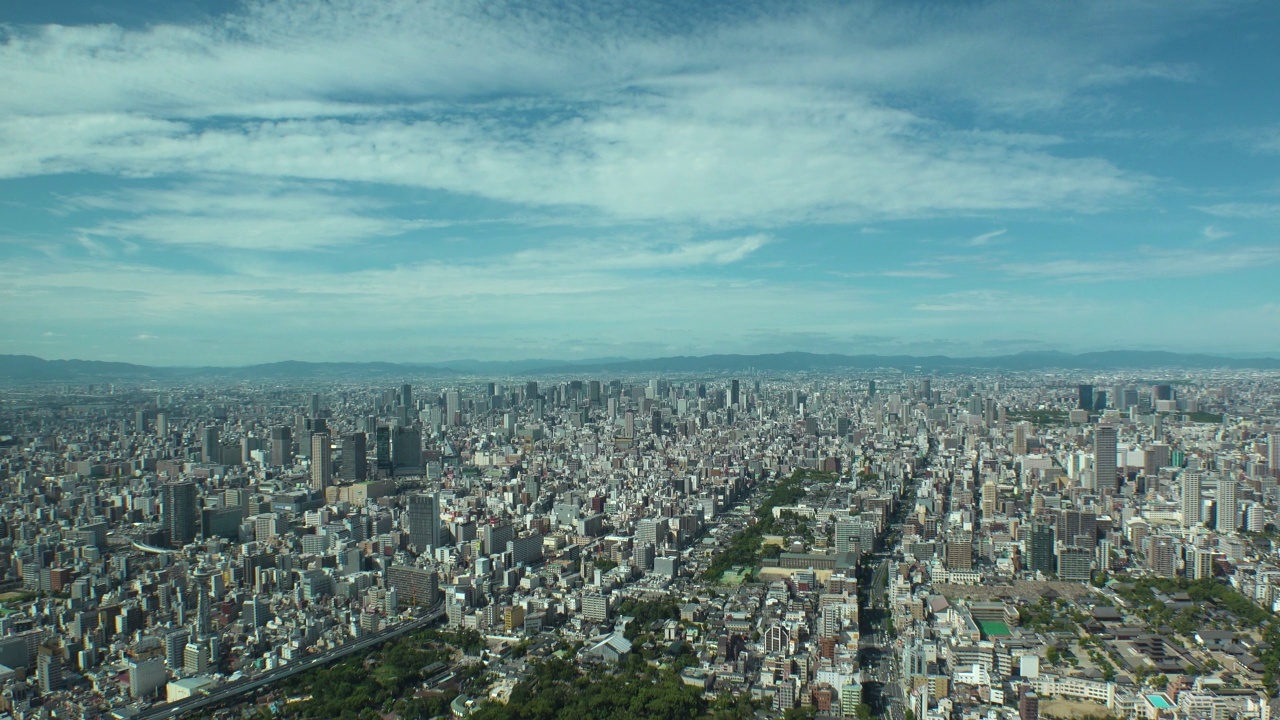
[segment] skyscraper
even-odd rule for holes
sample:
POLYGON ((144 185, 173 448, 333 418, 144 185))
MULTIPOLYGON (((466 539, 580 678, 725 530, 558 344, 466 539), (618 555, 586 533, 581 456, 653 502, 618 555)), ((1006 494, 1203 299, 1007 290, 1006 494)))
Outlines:
POLYGON ((270 465, 280 467, 288 467, 293 464, 292 431, 289 426, 276 426, 271 429, 270 465))
POLYGON ((420 430, 408 427, 396 427, 391 438, 391 451, 392 465, 396 468, 417 468, 422 466, 422 439, 420 430))
POLYGON ((1093 386, 1090 384, 1080 384, 1078 387, 1078 408, 1091 411, 1094 409, 1093 386))
POLYGON ((1047 524, 1041 523, 1032 527, 1029 540, 1029 552, 1030 558, 1029 569, 1048 575, 1056 572, 1054 532, 1053 527, 1047 524))
POLYGON ((330 438, 327 433, 316 433, 311 436, 311 485, 313 490, 323 492, 332 482, 332 452, 330 438))
POLYGON ((1273 476, 1280 477, 1280 433, 1273 431, 1268 438, 1268 469, 1273 476))
POLYGON ((221 462, 218 456, 219 444, 219 430, 215 427, 206 427, 202 429, 201 442, 202 460, 206 463, 212 463, 221 462))
POLYGON ((1239 523, 1239 511, 1237 497, 1237 482, 1233 475, 1228 474, 1219 478, 1218 482, 1216 516, 1216 529, 1222 533, 1235 533, 1239 523))
POLYGON ((379 426, 374 429, 375 439, 375 456, 376 468, 380 471, 390 471, 393 467, 391 452, 391 437, 390 428, 386 426, 379 426))
POLYGON ((730 384, 729 401, 730 406, 735 406, 740 404, 740 385, 739 380, 733 379, 730 384))
POLYGON ((180 547, 194 541, 198 522, 196 486, 191 482, 170 482, 161 486, 162 516, 162 524, 169 534, 170 542, 175 546, 180 547))
POLYGON ((361 482, 367 478, 367 446, 365 432, 355 432, 343 436, 342 449, 341 478, 348 482, 361 482))
POLYGON ((411 494, 407 497, 408 503, 407 518, 410 543, 414 545, 420 552, 425 551, 429 546, 433 548, 439 545, 440 523, 438 496, 431 493, 420 492, 411 494))
POLYGON ((1181 510, 1183 522, 1183 527, 1189 528, 1201 524, 1202 520, 1202 501, 1201 497, 1202 473, 1198 471, 1187 470, 1182 473, 1182 489, 1181 510))
POLYGON ((1117 431, 1115 427, 1109 424, 1100 424, 1095 427, 1094 448, 1094 462, 1096 482, 1099 490, 1118 488, 1119 484, 1117 473, 1117 431))
POLYGON ((412 391, 412 388, 410 384, 403 384, 401 391, 400 404, 406 407, 412 408, 414 407, 412 391))

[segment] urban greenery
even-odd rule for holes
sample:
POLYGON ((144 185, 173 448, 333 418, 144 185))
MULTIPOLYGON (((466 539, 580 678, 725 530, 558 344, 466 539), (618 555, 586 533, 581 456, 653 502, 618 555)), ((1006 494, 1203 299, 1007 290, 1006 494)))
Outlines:
POLYGON ((507 704, 485 703, 470 716, 475 720, 586 720, 601 718, 622 720, 645 718, 676 720, 704 716, 708 709, 700 691, 683 683, 673 670, 655 668, 634 654, 618 668, 597 667, 581 670, 562 660, 553 658, 532 667, 526 678, 516 685, 507 704))
POLYGON ((806 496, 806 484, 829 482, 835 479, 834 474, 807 470, 797 470, 788 478, 777 482, 767 497, 756 510, 756 522, 739 531, 730 542, 728 546, 714 557, 703 575, 703 579, 712 580, 719 578, 725 571, 737 566, 756 566, 761 560, 764 535, 775 534, 789 527, 795 527, 802 535, 806 529, 811 537, 812 531, 806 524, 797 522, 798 518, 793 514, 786 518, 774 519, 773 508, 793 505, 806 496))

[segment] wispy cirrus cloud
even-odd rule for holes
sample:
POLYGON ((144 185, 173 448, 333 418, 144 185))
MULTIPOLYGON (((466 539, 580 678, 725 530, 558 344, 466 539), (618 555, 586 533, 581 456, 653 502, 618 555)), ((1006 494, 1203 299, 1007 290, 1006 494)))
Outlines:
POLYGON ((1068 258, 1030 263, 1018 262, 1000 264, 997 269, 1014 276, 1035 277, 1070 282, 1101 282, 1140 279, 1180 278, 1231 272, 1280 263, 1280 247, 1262 246, 1239 246, 1219 250, 1163 248, 1146 247, 1128 255, 1110 255, 1090 259, 1068 258))

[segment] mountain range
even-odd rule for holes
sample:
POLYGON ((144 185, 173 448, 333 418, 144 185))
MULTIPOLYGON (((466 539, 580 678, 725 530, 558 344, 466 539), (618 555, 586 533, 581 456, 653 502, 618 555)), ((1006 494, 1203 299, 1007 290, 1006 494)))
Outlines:
POLYGON ((475 376, 668 373, 781 372, 887 369, 928 372, 975 370, 1032 371, 1054 369, 1097 370, 1183 369, 1188 370, 1221 369, 1280 370, 1280 359, 1265 357, 1244 358, 1156 351, 1107 351, 1077 354, 1053 352, 1026 352, 1007 355, 970 357, 890 355, 850 355, 795 352, 750 355, 728 354, 641 359, 607 358, 573 361, 538 359, 514 361, 461 360, 442 363, 335 362, 290 361, 234 367, 165 367, 87 360, 47 360, 27 355, 0 355, 0 382, 41 382, 209 379, 248 380, 334 379, 475 376))

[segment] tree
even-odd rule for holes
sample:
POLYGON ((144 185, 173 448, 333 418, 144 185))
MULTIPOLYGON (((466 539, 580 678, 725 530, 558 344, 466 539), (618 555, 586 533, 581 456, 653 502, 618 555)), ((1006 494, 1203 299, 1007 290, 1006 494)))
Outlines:
POLYGON ((869 705, 865 703, 860 703, 856 709, 856 713, 858 720, 870 720, 872 715, 872 711, 869 705))

